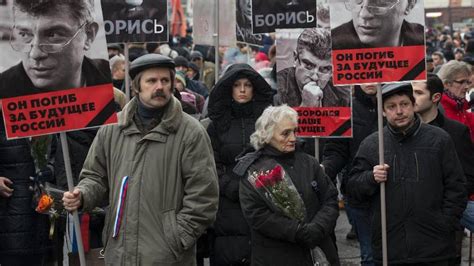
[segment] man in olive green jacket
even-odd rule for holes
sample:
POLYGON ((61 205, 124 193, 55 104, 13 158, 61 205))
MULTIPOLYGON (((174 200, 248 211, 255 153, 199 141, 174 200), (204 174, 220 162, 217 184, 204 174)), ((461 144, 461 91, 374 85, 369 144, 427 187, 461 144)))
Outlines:
POLYGON ((196 241, 206 228, 214 221, 217 209, 218 199, 217 176, 210 141, 205 130, 198 121, 183 112, 179 101, 172 96, 174 76, 174 63, 171 59, 155 54, 149 54, 141 57, 132 62, 130 73, 133 79, 133 88, 137 94, 125 107, 119 115, 119 124, 101 127, 92 145, 81 173, 81 180, 73 193, 65 192, 63 199, 65 208, 70 211, 78 209, 89 210, 98 205, 109 203, 110 209, 105 222, 103 238, 105 249, 105 263, 111 265, 195 265, 196 241))

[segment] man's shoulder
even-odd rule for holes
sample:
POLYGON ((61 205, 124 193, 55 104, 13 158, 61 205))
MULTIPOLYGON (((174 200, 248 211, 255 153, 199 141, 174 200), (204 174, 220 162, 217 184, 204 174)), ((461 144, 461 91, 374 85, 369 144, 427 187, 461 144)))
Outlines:
POLYGON ((363 44, 361 43, 357 34, 355 31, 352 20, 351 20, 331 30, 332 47, 334 50, 345 49, 354 49, 363 48, 363 44))
POLYGON ((92 59, 84 56, 83 69, 84 73, 88 85, 95 85, 107 83, 112 83, 110 68, 108 60, 102 59, 92 59))
POLYGON ((9 97, 24 96, 22 95, 37 93, 34 86, 24 70, 21 62, 6 70, 0 74, 0 99, 9 97))
POLYGON ((338 36, 342 34, 344 34, 348 33, 352 31, 353 25, 352 20, 349 21, 338 26, 332 29, 331 30, 331 34, 335 34, 338 36))
POLYGON ((424 123, 422 123, 420 127, 420 132, 425 133, 422 135, 425 139, 430 141, 431 144, 431 142, 444 141, 449 141, 451 138, 447 131, 439 127, 431 125, 424 123))
POLYGON ((424 45, 424 26, 420 24, 416 23, 412 23, 407 21, 404 21, 402 27, 403 41, 403 45, 405 46, 424 45))
POLYGON ((288 67, 277 72, 277 84, 279 85, 286 86, 286 83, 293 78, 294 80, 295 74, 295 67, 288 67))
POLYGON ((182 129, 190 136, 195 136, 196 134, 200 134, 204 133, 207 134, 205 129, 203 125, 195 118, 188 114, 183 111, 182 114, 182 119, 180 127, 182 129))
POLYGON ((453 136, 457 136, 461 135, 465 132, 469 132, 469 128, 464 124, 461 123, 461 122, 451 119, 447 117, 444 117, 444 125, 440 128, 442 128, 446 131, 451 135, 453 136))

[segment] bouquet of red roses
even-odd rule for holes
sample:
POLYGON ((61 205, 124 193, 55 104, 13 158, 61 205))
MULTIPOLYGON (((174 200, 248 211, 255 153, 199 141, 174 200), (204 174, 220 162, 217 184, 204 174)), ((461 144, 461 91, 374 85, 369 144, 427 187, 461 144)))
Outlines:
POLYGON ((255 171, 248 174, 248 180, 256 190, 260 192, 275 206, 286 216, 298 220, 303 221, 306 213, 305 207, 303 201, 291 180, 291 179, 284 170, 281 165, 277 164, 273 169, 264 171, 255 171))

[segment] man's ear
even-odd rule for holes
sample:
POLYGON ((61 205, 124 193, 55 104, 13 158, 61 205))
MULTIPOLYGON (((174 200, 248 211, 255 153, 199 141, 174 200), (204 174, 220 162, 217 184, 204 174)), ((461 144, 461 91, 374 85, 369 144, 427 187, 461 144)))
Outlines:
POLYGON ((84 47, 84 50, 89 50, 96 37, 98 30, 98 25, 96 22, 92 22, 87 25, 86 26, 85 33, 86 31, 86 39, 84 47))
POLYGON ((296 49, 295 51, 293 51, 294 64, 296 67, 296 62, 298 59, 298 54, 296 49))
POLYGON ((414 7, 417 2, 417 0, 408 0, 408 4, 406 8, 404 13, 406 14, 404 15, 408 15, 410 12, 414 7))
POLYGON ((432 102, 436 104, 439 103, 440 99, 441 101, 442 94, 438 92, 438 93, 433 94, 431 98, 432 102))

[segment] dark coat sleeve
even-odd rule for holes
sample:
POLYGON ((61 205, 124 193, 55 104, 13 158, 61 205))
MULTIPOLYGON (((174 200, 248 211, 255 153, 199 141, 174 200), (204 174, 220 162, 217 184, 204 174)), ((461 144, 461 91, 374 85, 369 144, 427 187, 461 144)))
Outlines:
POLYGON ((464 125, 461 136, 456 140, 454 140, 455 142, 457 152, 462 168, 463 168, 466 180, 466 187, 468 195, 474 194, 474 145, 471 141, 469 128, 464 125))
POLYGON ((349 140, 345 139, 335 139, 327 141, 324 147, 322 165, 324 166, 324 170, 331 180, 335 180, 338 173, 346 166, 349 161, 350 151, 349 140))
POLYGON ((295 242, 295 235, 300 222, 277 213, 271 211, 266 204, 264 200, 246 178, 242 178, 240 184, 240 201, 243 214, 252 229, 267 237, 286 241, 295 242))
POLYGON ((450 137, 446 139, 448 140, 444 142, 441 151, 443 171, 443 182, 444 186, 443 205, 443 213, 446 217, 456 218, 458 222, 466 206, 467 200, 467 193, 465 187, 466 180, 461 166, 452 141, 450 137))
POLYGON ((232 173, 232 169, 226 169, 226 165, 224 163, 221 159, 220 149, 221 145, 215 125, 212 121, 207 128, 207 132, 210 138, 214 154, 214 156, 218 177, 219 190, 221 194, 233 201, 237 202, 239 199, 239 183, 240 179, 232 173))
POLYGON ((326 236, 333 232, 335 227, 337 218, 339 214, 338 203, 337 197, 338 193, 336 188, 329 178, 324 172, 322 168, 317 164, 315 164, 315 170, 318 182, 318 193, 320 194, 321 208, 317 212, 311 220, 311 223, 314 223, 318 229, 320 236, 326 236))
POLYGON ((377 146, 375 142, 375 138, 367 137, 361 144, 352 165, 352 169, 349 175, 349 178, 347 186, 347 193, 348 193, 357 200, 364 201, 369 197, 373 196, 377 192, 379 188, 378 184, 375 182, 373 174, 373 167, 379 163, 374 160, 378 153, 377 146))

